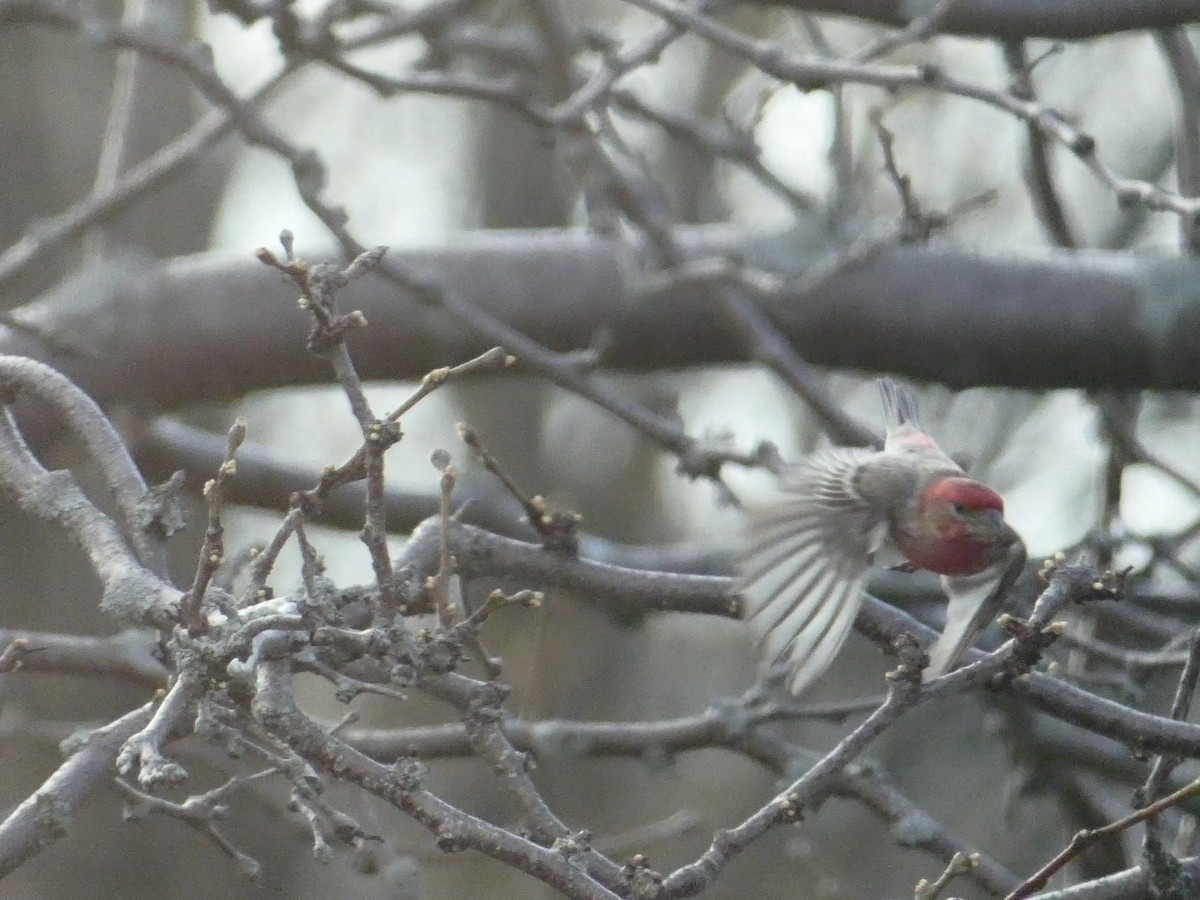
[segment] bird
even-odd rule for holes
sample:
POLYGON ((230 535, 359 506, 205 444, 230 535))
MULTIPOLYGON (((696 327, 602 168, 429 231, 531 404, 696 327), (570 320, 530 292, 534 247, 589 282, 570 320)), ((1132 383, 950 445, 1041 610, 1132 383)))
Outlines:
POLYGON ((942 676, 956 664, 981 629, 997 614, 1008 590, 1025 565, 1026 552, 1020 537, 1004 518, 1003 498, 990 487, 972 478, 921 428, 915 395, 889 377, 878 380, 887 431, 882 449, 836 447, 781 467, 779 494, 748 512, 736 586, 743 600, 743 616, 756 636, 766 667, 785 664, 789 691, 800 695, 828 668, 846 640, 861 605, 865 584, 872 567, 900 557, 903 570, 923 569, 939 575, 948 600, 945 629, 930 649, 925 679, 942 676))

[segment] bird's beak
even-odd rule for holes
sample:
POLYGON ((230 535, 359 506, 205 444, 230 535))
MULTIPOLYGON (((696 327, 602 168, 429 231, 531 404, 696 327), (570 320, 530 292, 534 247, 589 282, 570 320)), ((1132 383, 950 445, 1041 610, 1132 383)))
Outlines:
POLYGON ((992 509, 984 509, 975 511, 967 520, 967 529, 972 537, 999 545, 1009 546, 1019 540, 1019 536, 1004 519, 1002 512, 992 509))

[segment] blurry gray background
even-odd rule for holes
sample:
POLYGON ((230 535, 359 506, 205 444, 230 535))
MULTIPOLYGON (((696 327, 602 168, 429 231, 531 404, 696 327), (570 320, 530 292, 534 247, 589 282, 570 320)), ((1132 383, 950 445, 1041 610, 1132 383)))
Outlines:
MULTIPOLYGON (((1022 174, 1028 142, 1023 124, 994 110, 935 92, 889 94, 867 87, 842 88, 844 142, 837 143, 833 93, 784 87, 692 38, 621 82, 648 103, 700 121, 725 118, 758 142, 764 166, 815 204, 804 227, 845 216, 867 231, 899 214, 869 117, 878 108, 896 137, 897 162, 923 204, 940 210, 986 190, 995 198, 954 219, 938 239, 991 254, 1050 247, 1022 174)), ((448 245, 474 229, 586 225, 579 187, 556 147, 525 122, 497 108, 430 95, 380 99, 335 71, 313 68, 294 77, 264 106, 272 122, 321 156, 331 175, 327 193, 346 208, 355 235, 397 248, 448 245)), ((439 854, 426 832, 350 791, 336 798, 384 839, 374 853, 384 874, 362 876, 344 855, 325 867, 313 861, 304 828, 269 787, 236 801, 228 827, 236 842, 266 865, 261 884, 249 885, 229 860, 175 821, 122 822, 115 793, 96 798, 59 842, 0 884, 3 897, 542 897, 549 890, 480 856, 439 854)), ((490 484, 458 445, 453 423, 468 420, 522 486, 582 513, 589 532, 631 543, 690 541, 724 550, 736 540, 737 516, 708 485, 678 478, 671 459, 591 404, 527 376, 447 387, 405 418, 406 438, 388 455, 392 483, 433 492, 429 453, 447 447, 477 483, 490 484)), ((513 709, 525 717, 636 720, 686 715, 751 686, 757 660, 748 638, 735 623, 670 615, 620 622, 576 598, 554 594, 539 611, 510 610, 492 623, 488 648, 505 658, 513 709)), ((1037 557, 1077 543, 1102 521, 1106 451, 1089 398, 1069 389, 1041 394, 920 389, 928 429, 1006 496, 1010 518, 1037 557)), ((931 813, 1017 872, 1028 872, 1064 843, 1080 822, 1056 785, 1032 781, 1023 795, 1005 731, 1017 720, 994 699, 972 695, 915 711, 869 752, 869 759, 931 813)), ((93 191, 119 56, 65 32, 0 28, 0 243, 8 247, 37 222, 93 191)), ((0 303, 14 308, 101 259, 134 248, 159 259, 221 248, 246 255, 291 228, 299 249, 332 246, 279 159, 228 138, 129 210, 10 280, 0 303)), ((702 853, 714 829, 736 823, 770 798, 773 778, 724 750, 706 750, 671 759, 613 760, 544 756, 537 781, 568 825, 593 829, 598 845, 645 853, 663 871, 702 853)), ((1106 163, 1128 176, 1173 184, 1175 86, 1152 34, 1138 32, 1067 44, 1035 68, 1039 97, 1096 137, 1106 163)), ((707 897, 888 898, 910 896, 913 882, 941 871, 938 861, 902 848, 869 811, 833 798, 798 827, 778 830, 735 861, 707 897)), ((790 458, 824 440, 811 414, 774 379, 749 365, 613 378, 628 395, 680 414, 692 434, 728 432, 739 447, 770 439, 790 458)), ((610 124, 682 221, 778 231, 792 226, 796 212, 745 172, 668 138, 662 130, 619 115, 610 124)), ((96 588, 81 559, 53 531, 5 505, 0 547, 3 626, 90 633, 112 630, 95 609, 96 588)), ((54 742, 76 723, 107 721, 145 697, 144 691, 80 679, 5 676, 1 682, 5 805, 16 804, 44 778, 58 759, 54 742)), ((272 390, 185 413, 192 422, 221 430, 239 413, 249 418, 251 439, 317 471, 357 446, 356 430, 342 396, 330 388, 272 390)), ((1110 191, 1066 153, 1050 152, 1079 246, 1178 254, 1177 217, 1117 206, 1110 191)), ((267 22, 247 28, 198 4, 159 0, 140 10, 163 33, 208 42, 221 78, 246 96, 281 65, 267 22)), ((177 74, 143 59, 123 159, 135 163, 198 120, 207 109, 177 74)), ((792 53, 848 53, 874 39, 877 28, 845 19, 821 19, 820 42, 796 11, 746 5, 725 20, 792 53)), ((1169 533, 1198 518, 1199 500, 1153 467, 1126 468, 1119 516, 1132 533, 1169 533)), ((1138 422, 1143 440, 1180 469, 1200 479, 1194 398, 1148 396, 1138 422)), ((1010 76, 996 41, 943 37, 898 51, 888 62, 929 61, 964 79, 1002 86, 1010 76)), ((858 636, 807 701, 879 694, 886 661, 858 636)), ((619 2, 562 3, 569 21, 625 43, 646 32, 655 20, 619 2)), ((469 761, 434 762, 435 783, 484 816, 502 807, 485 767, 469 761)), ((316 528, 315 538, 339 584, 368 580, 367 558, 354 534, 316 528)), ((358 703, 368 724, 443 722, 444 712, 415 700, 403 707, 376 701, 358 703)), ((828 383, 854 413, 877 422, 877 401, 867 376, 834 372, 828 383)), ((422 41, 408 39, 353 56, 362 65, 398 72, 422 59, 422 41)), ((277 514, 244 508, 228 515, 230 547, 269 536, 277 514)), ((521 2, 475 3, 479 27, 527 29, 529 12, 521 2)), ((817 751, 832 746, 849 726, 801 723, 783 729, 817 751)), ((202 529, 194 524, 174 548, 180 583, 187 578, 202 529)), ((211 748, 195 747, 192 771, 216 784, 224 764, 211 748)), ((730 485, 748 498, 766 489, 763 474, 729 471, 730 485)), ((383 408, 406 396, 412 385, 379 383, 369 390, 383 408)), ((333 721, 343 713, 326 689, 314 683, 311 706, 333 721)), ((1168 672, 1149 683, 1147 707, 1161 712, 1168 672)), ((53 448, 58 465, 78 464, 70 448, 53 448)), ((121 5, 95 3, 96 15, 120 17, 121 5)), ((1050 41, 1030 40, 1030 59, 1050 50, 1050 41)), ((1135 547, 1117 563, 1144 564, 1135 547)), ((1160 588, 1180 593, 1186 585, 1166 578, 1160 588)))

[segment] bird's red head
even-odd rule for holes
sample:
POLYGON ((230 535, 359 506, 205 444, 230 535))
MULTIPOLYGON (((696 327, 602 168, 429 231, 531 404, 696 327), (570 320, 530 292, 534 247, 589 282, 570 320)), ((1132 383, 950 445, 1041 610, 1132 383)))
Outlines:
POLYGON ((939 479, 929 486, 921 496, 914 514, 902 525, 896 537, 898 546, 908 559, 922 568, 943 575, 966 575, 978 573, 995 563, 1018 537, 1003 517, 1003 500, 997 493, 981 483, 968 478, 951 476, 939 479))
POLYGON ((980 482, 964 477, 947 477, 934 482, 926 491, 922 499, 922 506, 937 500, 946 501, 954 507, 961 507, 966 510, 994 510, 1002 514, 1004 510, 1003 500, 997 493, 980 482))

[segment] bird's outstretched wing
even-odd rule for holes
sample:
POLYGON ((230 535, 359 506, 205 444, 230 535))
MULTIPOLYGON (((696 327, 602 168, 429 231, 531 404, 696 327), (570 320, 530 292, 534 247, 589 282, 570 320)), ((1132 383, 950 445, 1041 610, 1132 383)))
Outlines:
POLYGON ((886 522, 865 502, 857 484, 862 466, 878 456, 875 451, 836 449, 797 464, 784 475, 781 497, 750 514, 741 562, 739 588, 746 602, 746 617, 769 664, 786 661, 790 669, 788 684, 792 693, 800 693, 826 669, 844 643, 861 603, 862 592, 873 554, 885 537, 886 522))
POLYGON ((954 667, 977 635, 999 612, 1009 590, 1024 568, 1027 557, 1025 547, 1019 539, 1008 547, 1005 557, 979 574, 969 576, 943 577, 941 582, 949 600, 943 632, 929 650, 930 663, 923 676, 927 679, 939 677, 954 667))

